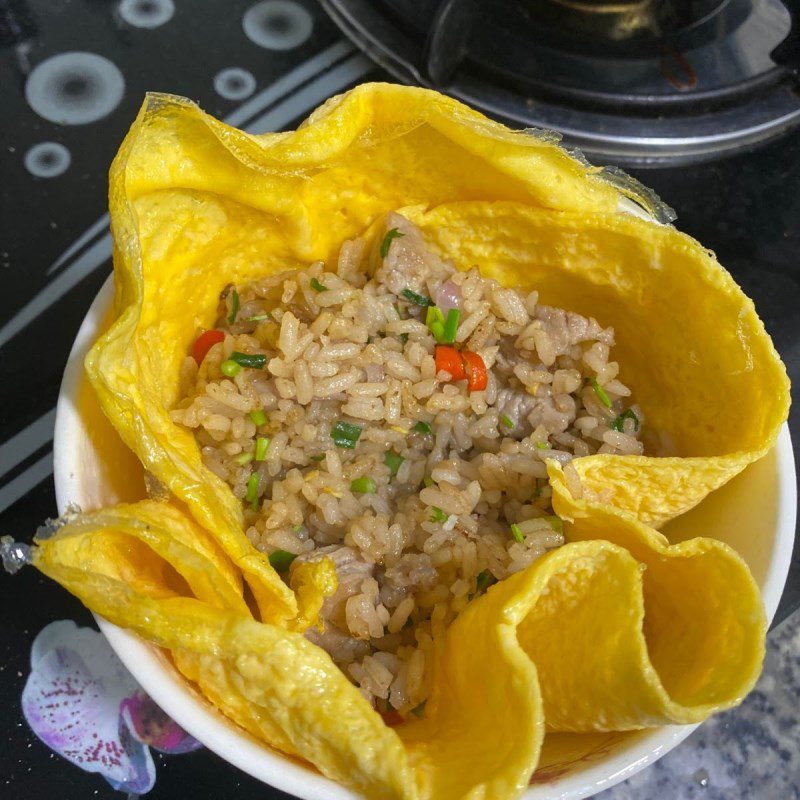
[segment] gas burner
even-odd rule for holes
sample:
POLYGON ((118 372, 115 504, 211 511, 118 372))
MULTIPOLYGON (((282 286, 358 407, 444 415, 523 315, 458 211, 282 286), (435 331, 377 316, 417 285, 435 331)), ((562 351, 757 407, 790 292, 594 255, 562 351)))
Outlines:
POLYGON ((789 0, 692 0, 400 0, 321 0, 326 10, 355 43, 400 80, 440 89, 516 126, 551 128, 563 132, 567 145, 579 147, 597 160, 641 165, 700 161, 749 147, 800 124, 800 32, 789 8, 789 0))

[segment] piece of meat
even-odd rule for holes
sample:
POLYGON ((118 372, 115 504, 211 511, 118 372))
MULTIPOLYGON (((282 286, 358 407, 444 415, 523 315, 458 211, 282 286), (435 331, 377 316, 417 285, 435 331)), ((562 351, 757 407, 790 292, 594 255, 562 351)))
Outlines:
POLYGON ((533 430, 542 425, 549 434, 562 433, 568 429, 575 416, 574 402, 571 409, 567 407, 564 411, 558 409, 552 397, 537 398, 534 406, 527 416, 527 420, 533 430))
POLYGON ((418 228, 403 216, 392 212, 386 218, 386 232, 396 228, 402 235, 392 239, 388 252, 376 274, 378 278, 395 294, 399 294, 406 288, 418 293, 426 294, 425 277, 431 268, 439 263, 435 255, 429 251, 418 228))
POLYGON ((329 623, 324 623, 323 632, 314 627, 308 629, 305 633, 306 638, 326 651, 339 664, 359 661, 369 653, 370 647, 368 642, 357 639, 344 633, 337 627, 329 623))
POLYGON ((331 623, 346 631, 345 610, 346 601, 352 596, 360 592, 363 581, 374 576, 375 564, 365 561, 355 549, 344 545, 335 544, 318 548, 297 558, 297 562, 316 562, 327 556, 332 560, 336 571, 338 583, 336 592, 324 601, 320 614, 322 621, 331 623))
POLYGON ((579 314, 547 306, 541 305, 536 308, 535 316, 542 323, 542 329, 551 337, 559 356, 567 353, 570 347, 581 342, 599 340, 612 347, 614 341, 613 328, 603 329, 594 318, 586 318, 579 314))
POLYGON ((529 415, 537 404, 537 399, 526 391, 522 389, 504 388, 499 391, 495 406, 499 414, 507 417, 513 424, 513 428, 502 427, 502 432, 504 436, 516 439, 522 439, 529 435, 533 429, 528 420, 529 415))

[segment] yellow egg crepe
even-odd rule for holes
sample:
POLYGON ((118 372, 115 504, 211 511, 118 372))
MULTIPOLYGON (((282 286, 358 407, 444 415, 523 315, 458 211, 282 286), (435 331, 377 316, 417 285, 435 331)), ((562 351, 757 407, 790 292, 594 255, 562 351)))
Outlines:
POLYGON ((551 142, 506 129, 446 97, 421 89, 372 84, 330 100, 295 132, 251 136, 223 125, 181 97, 149 95, 111 168, 110 208, 115 245, 116 321, 91 350, 85 367, 105 413, 144 467, 172 493, 168 502, 150 500, 73 517, 34 550, 33 563, 106 618, 171 651, 176 667, 230 718, 273 747, 309 761, 325 774, 374 799, 518 798, 536 769, 546 731, 623 731, 664 724, 697 722, 741 701, 760 673, 766 624, 758 591, 746 565, 728 546, 702 536, 672 546, 655 528, 692 507, 771 448, 787 413, 789 398, 786 373, 750 301, 708 250, 675 229, 620 212, 621 191, 551 142), (463 270, 478 264, 482 273, 615 327, 620 368, 668 457, 595 455, 572 460, 582 488, 573 496, 559 464, 549 465, 555 511, 566 521, 566 544, 474 598, 437 643, 431 693, 422 718, 391 729, 326 654, 303 636, 337 583, 327 559, 296 569, 288 586, 246 537, 240 499, 205 466, 192 432, 173 423, 169 413, 180 396, 179 371, 198 329, 212 326, 223 287, 334 257, 343 241, 374 232, 387 213, 399 209, 419 227, 429 246, 463 270))

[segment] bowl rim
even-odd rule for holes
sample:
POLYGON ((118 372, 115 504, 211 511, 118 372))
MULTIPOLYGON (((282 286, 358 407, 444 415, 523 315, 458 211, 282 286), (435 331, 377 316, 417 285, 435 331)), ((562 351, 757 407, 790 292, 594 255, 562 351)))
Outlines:
MULTIPOLYGON (((163 710, 206 747, 229 763, 268 785, 306 800, 358 800, 361 796, 262 743, 227 719, 185 681, 159 650, 133 634, 95 614, 99 627, 120 659, 133 676, 163 710)), ((95 297, 79 329, 68 358, 57 401, 53 448, 55 489, 58 510, 61 514, 80 492, 82 480, 73 460, 78 443, 83 436, 81 419, 75 402, 84 373, 83 362, 114 296, 113 275, 109 275, 95 297)), ((528 787, 522 796, 523 800, 581 800, 627 779, 665 755, 691 734, 700 725, 670 725, 641 732, 627 745, 575 774, 568 774, 545 784, 528 787)), ((794 457, 788 424, 784 422, 775 445, 777 460, 777 524, 770 560, 761 590, 768 620, 773 620, 788 575, 795 534, 797 495, 794 457)))

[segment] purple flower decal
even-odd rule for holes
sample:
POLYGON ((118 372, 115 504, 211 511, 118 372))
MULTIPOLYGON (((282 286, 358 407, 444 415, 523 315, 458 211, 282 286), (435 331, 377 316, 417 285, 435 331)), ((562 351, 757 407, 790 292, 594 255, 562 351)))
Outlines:
POLYGON ((140 742, 150 746, 161 752, 169 754, 180 754, 190 752, 202 746, 200 742, 190 736, 158 707, 146 693, 139 691, 123 700, 120 707, 121 716, 134 737, 140 742))
POLYGON ((54 751, 86 771, 100 773, 116 789, 135 794, 147 793, 155 783, 155 768, 149 746, 167 753, 186 753, 201 745, 163 713, 138 686, 101 634, 88 628, 78 628, 73 622, 64 620, 50 624, 38 634, 31 650, 31 671, 22 695, 22 709, 28 723, 36 735, 54 751))

